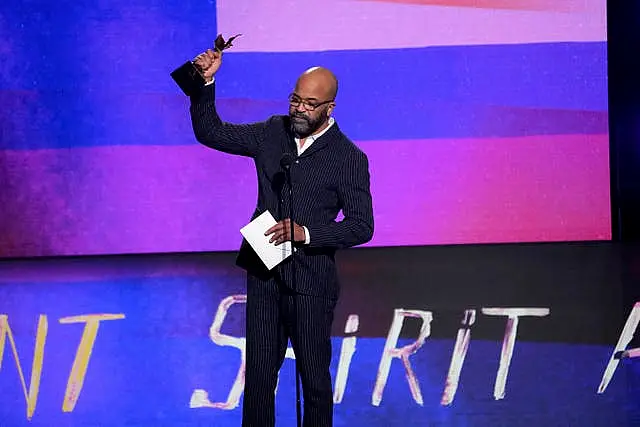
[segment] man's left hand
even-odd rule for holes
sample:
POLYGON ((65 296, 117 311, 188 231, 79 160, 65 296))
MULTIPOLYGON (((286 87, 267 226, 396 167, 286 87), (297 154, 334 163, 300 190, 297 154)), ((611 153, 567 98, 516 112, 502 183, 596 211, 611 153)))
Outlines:
MULTIPOLYGON (((276 245, 282 244, 283 242, 290 241, 291 223, 290 219, 284 219, 271 228, 265 232, 265 236, 268 236, 272 234, 270 242, 275 242, 276 245)), ((305 242, 305 232, 303 227, 293 222, 294 230, 294 242, 305 242)))

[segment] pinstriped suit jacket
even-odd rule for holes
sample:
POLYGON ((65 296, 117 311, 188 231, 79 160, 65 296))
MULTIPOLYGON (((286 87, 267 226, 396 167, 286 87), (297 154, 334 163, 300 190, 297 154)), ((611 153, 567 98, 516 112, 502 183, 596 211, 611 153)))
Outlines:
MULTIPOLYGON (((336 123, 295 160, 291 168, 294 210, 293 218, 296 223, 307 227, 310 235, 310 245, 300 245, 296 253, 296 271, 297 291, 304 294, 338 298, 339 288, 334 258, 335 250, 365 243, 372 238, 374 228, 368 159, 366 155, 342 133, 336 123), (343 220, 335 221, 341 209, 344 216, 343 220)), ((256 167, 258 180, 258 195, 257 206, 252 219, 268 209, 277 221, 289 217, 289 191, 286 177, 279 164, 284 153, 297 154, 288 116, 273 116, 262 122, 250 124, 233 124, 222 122, 215 109, 215 83, 203 88, 199 94, 192 96, 190 110, 195 137, 200 143, 220 151, 253 158, 256 167)), ((268 271, 247 243, 243 240, 237 263, 251 275, 265 280, 278 274, 286 285, 291 283, 291 270, 288 265, 289 261, 283 263, 272 271, 268 271)))

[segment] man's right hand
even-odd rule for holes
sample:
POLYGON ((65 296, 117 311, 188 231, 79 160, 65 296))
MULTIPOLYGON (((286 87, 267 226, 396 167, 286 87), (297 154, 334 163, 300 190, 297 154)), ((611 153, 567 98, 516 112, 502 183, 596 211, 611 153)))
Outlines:
POLYGON ((213 77, 220 67, 222 62, 222 52, 211 50, 213 49, 208 49, 207 51, 197 56, 194 61, 195 65, 200 69, 206 81, 209 82, 211 81, 213 77))

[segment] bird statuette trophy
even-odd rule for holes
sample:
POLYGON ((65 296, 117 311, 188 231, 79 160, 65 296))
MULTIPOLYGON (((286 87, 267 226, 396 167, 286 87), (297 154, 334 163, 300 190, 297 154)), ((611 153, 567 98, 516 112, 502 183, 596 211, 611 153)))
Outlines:
MULTIPOLYGON (((198 92, 206 83, 201 71, 199 68, 193 61, 188 61, 173 71, 170 75, 186 95, 190 96, 198 92)), ((221 52, 231 47, 233 42, 240 34, 234 36, 225 41, 222 35, 220 33, 214 41, 214 47, 216 51, 221 52)))

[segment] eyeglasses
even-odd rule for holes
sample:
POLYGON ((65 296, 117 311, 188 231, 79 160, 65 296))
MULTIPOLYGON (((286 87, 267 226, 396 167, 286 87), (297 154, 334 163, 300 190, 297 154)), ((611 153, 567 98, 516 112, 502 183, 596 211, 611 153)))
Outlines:
POLYGON ((311 103, 308 101, 302 99, 298 96, 294 94, 290 94, 288 99, 291 107, 298 107, 301 103, 304 109, 308 111, 313 111, 322 105, 330 103, 334 101, 333 99, 325 101, 318 103, 311 103))

